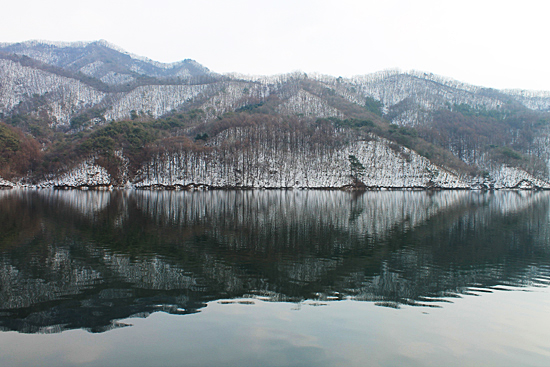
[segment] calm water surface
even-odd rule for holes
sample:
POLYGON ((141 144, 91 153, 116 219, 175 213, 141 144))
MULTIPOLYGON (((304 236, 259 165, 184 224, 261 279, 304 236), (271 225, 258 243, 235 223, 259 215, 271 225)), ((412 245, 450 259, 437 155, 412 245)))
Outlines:
POLYGON ((550 366, 550 192, 504 192, 488 193, 464 191, 417 192, 264 191, 162 192, 134 191, 99 192, 0 190, 0 366, 442 366, 550 366))

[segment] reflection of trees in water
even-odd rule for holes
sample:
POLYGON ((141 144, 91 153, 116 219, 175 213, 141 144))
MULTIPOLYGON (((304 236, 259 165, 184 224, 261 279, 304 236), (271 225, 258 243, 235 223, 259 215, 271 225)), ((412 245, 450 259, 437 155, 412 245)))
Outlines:
POLYGON ((518 285, 545 284, 548 278, 549 194, 545 192, 510 192, 484 193, 464 191, 414 192, 409 191, 352 193, 337 191, 259 191, 163 192, 131 191, 108 192, 12 191, 0 194, 0 242, 2 257, 0 276, 1 324, 3 328, 30 332, 82 328, 99 331, 119 326, 113 320, 162 310, 175 313, 195 312, 209 300, 253 295, 275 300, 300 300, 308 298, 352 298, 380 302, 385 305, 426 304, 433 300, 441 301, 466 291, 471 286, 488 288, 501 284, 518 285))

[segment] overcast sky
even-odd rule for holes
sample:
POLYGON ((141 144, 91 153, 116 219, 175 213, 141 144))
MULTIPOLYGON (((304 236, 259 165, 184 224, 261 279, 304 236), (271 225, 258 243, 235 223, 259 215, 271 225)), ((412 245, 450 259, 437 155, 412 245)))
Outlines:
POLYGON ((459 0, 355 0, 264 0, 136 0, 130 1, 4 0, 1 7, 0 42, 16 42, 33 39, 56 41, 84 41, 104 39, 132 53, 163 62, 170 62, 191 58, 216 72, 237 72, 249 74, 276 74, 294 71, 315 72, 337 76, 350 76, 394 68, 405 70, 416 69, 455 78, 461 81, 487 87, 550 90, 550 0, 459 0))

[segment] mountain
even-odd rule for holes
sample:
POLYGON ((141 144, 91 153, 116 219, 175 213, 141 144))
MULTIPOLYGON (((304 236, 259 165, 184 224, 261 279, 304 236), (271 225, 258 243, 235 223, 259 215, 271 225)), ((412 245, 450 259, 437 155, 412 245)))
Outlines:
POLYGON ((473 188, 550 188, 550 92, 540 92, 483 88, 425 72, 391 70, 348 78, 296 72, 277 76, 219 75, 192 60, 164 64, 130 54, 104 41, 68 43, 30 41, 16 44, 0 44, 0 135, 3 185, 81 186, 170 187, 253 187, 473 188))
POLYGON ((179 62, 167 64, 132 55, 104 40, 92 42, 86 42, 64 43, 33 41, 11 44, 0 45, 0 53, 21 55, 48 65, 88 76, 99 80, 107 85, 116 85, 132 83, 144 77, 148 77, 164 79, 169 78, 187 78, 213 74, 208 69, 193 60, 187 59, 179 62))

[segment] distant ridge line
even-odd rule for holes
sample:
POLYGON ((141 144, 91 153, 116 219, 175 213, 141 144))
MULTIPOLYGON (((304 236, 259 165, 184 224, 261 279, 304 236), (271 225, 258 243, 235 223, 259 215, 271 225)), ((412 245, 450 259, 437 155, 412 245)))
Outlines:
MULTIPOLYGON (((389 68, 384 70, 368 73, 355 75, 342 78, 354 83, 361 82, 376 82, 392 76, 405 75, 422 79, 428 81, 436 82, 448 87, 456 88, 473 93, 477 93, 483 90, 492 90, 500 92, 504 94, 526 98, 550 98, 550 91, 515 88, 500 89, 478 85, 461 81, 454 78, 428 72, 413 69, 409 70, 403 70, 399 68, 389 68)), ((88 41, 54 41, 38 39, 18 42, 0 42, 0 47, 7 47, 15 45, 21 45, 30 47, 40 45, 51 46, 61 48, 73 48, 84 47, 94 44, 99 45, 128 56, 134 60, 144 62, 164 70, 174 69, 185 64, 190 64, 196 67, 199 67, 205 71, 212 72, 208 67, 197 62, 196 60, 188 58, 178 61, 168 63, 157 61, 147 57, 128 52, 123 48, 104 39, 88 41)), ((305 72, 298 70, 288 72, 269 75, 259 75, 234 72, 229 72, 223 73, 223 75, 249 81, 260 82, 268 82, 271 80, 286 80, 290 78, 300 78, 309 75, 314 77, 319 80, 325 80, 338 79, 339 77, 322 73, 310 72, 305 72)))
POLYGON ((92 41, 59 41, 41 40, 37 39, 35 40, 31 40, 19 42, 0 42, 0 47, 6 47, 16 45, 34 46, 43 45, 52 46, 60 48, 71 48, 86 47, 92 44, 97 44, 121 53, 131 57, 132 59, 145 62, 165 70, 174 68, 187 63, 199 64, 195 60, 188 58, 182 60, 169 63, 166 63, 154 60, 147 57, 128 52, 121 47, 103 39, 92 41))

